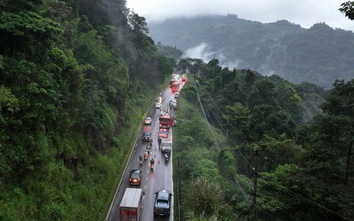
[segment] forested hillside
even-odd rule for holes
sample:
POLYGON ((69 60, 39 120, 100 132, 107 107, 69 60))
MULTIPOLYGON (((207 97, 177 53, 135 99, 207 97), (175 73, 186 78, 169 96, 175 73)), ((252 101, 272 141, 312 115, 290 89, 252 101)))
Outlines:
POLYGON ((128 156, 136 127, 140 124, 144 112, 151 103, 160 86, 172 72, 174 60, 157 55, 154 43, 148 35, 145 19, 127 9, 124 0, 25 0, 17 1, 5 0, 0 2, 0 188, 0 220, 102 220, 108 208, 128 156))
POLYGON ((230 14, 226 16, 204 16, 188 18, 178 18, 166 20, 162 22, 149 23, 150 36, 157 42, 179 48, 185 52, 189 49, 200 46, 195 51, 199 51, 200 58, 206 58, 205 63, 214 58, 219 59, 221 65, 231 68, 256 70, 263 75, 276 74, 294 83, 310 82, 327 89, 331 88, 333 82, 337 79, 347 81, 353 79, 354 61, 354 32, 340 29, 334 29, 323 23, 314 24, 311 28, 306 29, 287 21, 283 20, 270 23, 264 23, 246 20, 230 14))
MULTIPOLYGON (((144 18, 126 8, 126 0, 2 0, 0 6, 0 220, 103 220, 106 214, 125 165, 145 111, 150 107, 156 94, 161 91, 173 70, 176 58, 182 53, 176 48, 154 43, 144 18), (166 54, 169 58, 159 55, 166 54)), ((354 81, 336 81, 330 92, 310 83, 292 84, 278 76, 264 77, 252 68, 231 70, 220 67, 219 60, 213 59, 206 64, 196 59, 180 60, 180 67, 191 72, 188 85, 181 93, 177 115, 178 125, 175 129, 173 160, 176 167, 173 174, 177 176, 175 199, 181 199, 182 220, 235 220, 254 219, 257 214, 259 220, 353 220, 353 139, 354 135, 353 102, 354 81), (250 201, 255 176, 259 181, 256 202, 250 201), (210 125, 201 117, 203 110, 210 125), (200 100, 204 109, 194 106, 200 100)), ((320 23, 318 27, 326 33, 338 33, 347 46, 337 45, 339 50, 351 48, 351 42, 345 37, 353 34, 342 30, 335 31, 320 23)), ((345 73, 351 55, 347 53, 336 73, 345 73)), ((294 65, 303 63, 294 59, 294 65)), ((326 65, 322 67, 332 73, 326 65)))
POLYGON ((293 84, 277 76, 262 76, 257 72, 247 69, 230 70, 221 67, 215 58, 206 64, 199 60, 185 59, 179 63, 180 68, 191 71, 188 82, 182 91, 179 99, 178 126, 174 129, 175 205, 180 205, 179 215, 182 220, 226 220, 319 220, 323 221, 344 220, 354 220, 353 206, 354 176, 353 164, 354 110, 354 80, 348 82, 336 81, 330 91, 325 91, 316 85, 308 83, 293 84))

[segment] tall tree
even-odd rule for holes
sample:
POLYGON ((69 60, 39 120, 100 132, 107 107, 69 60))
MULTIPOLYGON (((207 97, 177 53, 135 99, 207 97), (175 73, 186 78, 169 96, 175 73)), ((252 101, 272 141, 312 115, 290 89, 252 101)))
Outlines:
POLYGON ((340 11, 345 14, 346 18, 347 17, 349 18, 347 19, 354 20, 354 2, 352 1, 349 1, 342 3, 340 9, 339 7, 339 11, 340 11))
POLYGON ((353 161, 352 159, 354 155, 353 151, 354 139, 354 92, 354 80, 347 83, 337 80, 334 84, 334 89, 332 90, 323 106, 323 110, 326 115, 321 119, 320 124, 320 132, 321 138, 328 146, 332 146, 332 149, 338 149, 339 152, 346 153, 344 156, 341 153, 337 158, 346 157, 345 170, 345 177, 344 181, 347 186, 350 182, 350 180, 354 178, 353 173, 353 161))

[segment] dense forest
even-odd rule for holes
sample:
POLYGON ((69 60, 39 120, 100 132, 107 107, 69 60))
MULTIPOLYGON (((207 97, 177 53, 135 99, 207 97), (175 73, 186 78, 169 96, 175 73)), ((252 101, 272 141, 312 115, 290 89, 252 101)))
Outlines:
POLYGON ((1 0, 0 5, 0 188, 0 220, 103 220, 108 209, 126 162, 129 156, 132 139, 137 133, 136 129, 141 121, 144 112, 149 106, 165 81, 173 71, 174 60, 158 55, 152 39, 147 36, 148 30, 144 18, 130 11, 125 5, 125 0, 1 0))
POLYGON ((192 51, 186 54, 190 57, 198 51, 198 56, 206 62, 213 58, 218 58, 221 66, 231 68, 255 70, 263 75, 275 74, 295 83, 310 82, 329 90, 336 79, 351 80, 353 76, 354 62, 354 51, 350 49, 354 47, 354 32, 340 29, 334 29, 323 23, 314 24, 311 28, 306 29, 285 20, 281 20, 270 23, 264 23, 242 19, 235 15, 230 14, 225 16, 217 15, 209 15, 187 18, 173 18, 160 22, 152 22, 148 25, 152 39, 157 42, 179 48, 185 52, 192 51))
POLYGON ((179 215, 182 220, 204 221, 221 220, 341 220, 354 220, 353 201, 354 181, 353 159, 354 115, 354 79, 348 82, 335 81, 331 91, 326 91, 311 83, 293 84, 277 76, 262 76, 257 72, 247 69, 231 70, 220 67, 217 58, 205 64, 199 60, 185 59, 179 63, 181 68, 190 70, 189 81, 182 91, 179 99, 178 124, 174 131, 174 180, 176 199, 176 204, 180 205, 179 215))

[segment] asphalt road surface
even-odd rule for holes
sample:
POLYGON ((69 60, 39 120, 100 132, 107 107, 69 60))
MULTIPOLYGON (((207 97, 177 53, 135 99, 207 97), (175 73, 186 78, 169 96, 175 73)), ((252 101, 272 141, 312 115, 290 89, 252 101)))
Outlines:
MULTIPOLYGON (((152 122, 151 126, 143 125, 137 138, 135 144, 121 181, 119 186, 117 189, 116 194, 106 218, 107 221, 119 221, 119 206, 126 188, 131 187, 128 182, 130 169, 139 169, 143 172, 141 186, 136 188, 142 188, 144 193, 143 201, 143 211, 141 216, 143 221, 162 220, 173 220, 173 197, 172 195, 171 213, 170 217, 160 217, 158 216, 154 217, 153 211, 155 196, 155 192, 159 190, 164 189, 171 191, 173 194, 172 162, 173 150, 169 160, 166 162, 164 157, 159 148, 158 142, 159 120, 160 110, 153 107, 149 112, 147 116, 152 117, 152 122), (144 131, 151 131, 153 138, 153 146, 149 157, 155 159, 155 166, 154 170, 150 170, 150 164, 149 160, 144 161, 142 166, 139 163, 139 154, 143 157, 147 142, 142 142, 142 135, 144 131)), ((162 93, 163 103, 164 105, 174 98, 174 95, 169 88, 162 93)), ((172 132, 173 128, 170 128, 168 137, 172 139, 172 132)))

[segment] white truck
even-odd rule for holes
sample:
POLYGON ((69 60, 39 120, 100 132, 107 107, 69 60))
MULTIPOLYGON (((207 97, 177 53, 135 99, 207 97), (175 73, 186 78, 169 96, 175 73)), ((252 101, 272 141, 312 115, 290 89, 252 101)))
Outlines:
POLYGON ((142 203, 143 193, 142 189, 138 188, 126 188, 126 190, 123 197, 119 208, 120 212, 120 221, 130 221, 132 220, 137 221, 141 221, 142 219, 141 215, 142 213, 142 203))
POLYGON ((168 138, 164 139, 161 139, 161 143, 160 147, 162 152, 164 153, 168 153, 169 154, 172 150, 172 140, 168 138))

